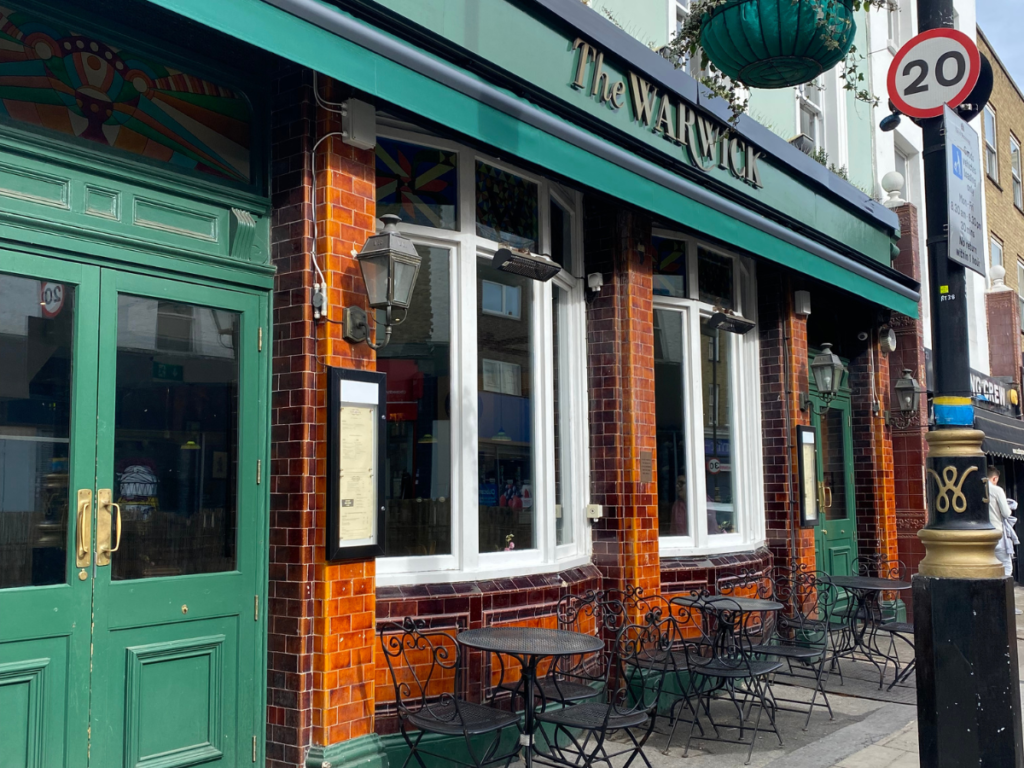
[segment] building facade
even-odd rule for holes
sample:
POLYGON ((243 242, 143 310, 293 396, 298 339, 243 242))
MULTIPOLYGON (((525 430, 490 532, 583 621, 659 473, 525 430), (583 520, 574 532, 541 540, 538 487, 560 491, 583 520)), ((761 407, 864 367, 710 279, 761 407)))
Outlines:
MULTIPOLYGON (((894 316, 917 317, 918 282, 890 266, 902 230, 899 217, 750 118, 728 135, 724 106, 700 94, 693 79, 591 9, 570 0, 502 0, 468 15, 458 1, 431 10, 406 0, 325 4, 296 0, 138 1, 105 16, 85 1, 4 5, 0 134, 0 317, 5 360, 0 405, 0 611, 0 703, 15 708, 26 754, 55 765, 130 764, 170 752, 211 765, 373 765, 402 757, 395 701, 377 630, 409 616, 448 633, 484 626, 555 626, 554 603, 569 591, 632 586, 673 596, 794 563, 848 574, 857 556, 897 554, 888 354, 879 338, 894 316), (411 301, 382 349, 346 340, 345 309, 369 307, 357 256, 390 213, 421 259, 411 301), (340 411, 373 403, 383 418, 372 464, 381 512, 357 520, 333 491, 357 434, 336 432, 340 411), (814 389, 808 363, 829 344, 848 371, 830 397, 814 389), (543 257, 548 281, 498 268, 501 249, 543 257), (796 427, 810 427, 819 450, 815 477, 801 477, 796 427), (493 45, 495 31, 533 41, 534 55, 493 45), (379 402, 366 394, 380 373, 386 382, 379 402)), ((467 652, 459 693, 479 701, 492 692, 497 672, 490 658, 467 652)))

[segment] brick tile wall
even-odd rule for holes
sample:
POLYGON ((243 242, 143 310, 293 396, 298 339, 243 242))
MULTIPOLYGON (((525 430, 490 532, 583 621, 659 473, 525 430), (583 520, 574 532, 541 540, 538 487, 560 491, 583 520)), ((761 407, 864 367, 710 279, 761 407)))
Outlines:
MULTIPOLYGON (((895 426, 892 430, 893 476, 898 558, 908 567, 908 576, 917 572, 918 565, 925 553, 917 532, 927 522, 927 503, 925 495, 924 463, 927 452, 927 398, 923 393, 916 423, 895 426)), ((904 369, 910 369, 914 378, 924 387, 926 383, 923 326, 919 304, 919 320, 895 313, 889 323, 897 335, 897 347, 889 361, 889 396, 904 369)), ((898 244, 899 254, 893 265, 899 271, 920 281, 922 272, 922 256, 918 235, 918 213, 915 206, 908 204, 896 209, 903 235, 898 244)), ((909 605, 912 597, 908 591, 901 596, 909 605)))
MULTIPOLYGON (((267 766, 273 768, 302 765, 308 745, 327 745, 372 732, 374 684, 374 562, 324 564, 326 388, 323 364, 372 369, 373 354, 364 344, 353 348, 340 339, 340 326, 313 322, 309 299, 314 277, 311 258, 313 197, 309 160, 314 136, 341 129, 339 119, 316 108, 309 71, 288 67, 275 78, 272 132, 273 183, 272 255, 275 267, 271 450, 271 514, 268 616, 269 625, 267 766)), ((317 251, 327 280, 332 319, 339 318, 341 306, 365 301, 351 250, 360 248, 374 228, 373 151, 357 152, 336 138, 325 141, 317 153, 317 251)), ((342 97, 320 82, 330 100, 342 97)))
POLYGON ((799 509, 796 429, 798 425, 810 425, 810 414, 800 408, 802 396, 808 392, 808 368, 807 319, 792 312, 792 293, 800 288, 787 273, 766 264, 760 266, 758 273, 758 329, 760 346, 762 435, 767 543, 776 564, 785 568, 800 564, 809 569, 815 568, 814 530, 799 528, 799 509), (794 539, 796 543, 795 557, 792 550, 794 539))
POLYGON ((596 196, 587 196, 584 207, 587 272, 602 271, 606 285, 589 303, 587 313, 588 372, 590 397, 591 501, 604 506, 604 517, 593 525, 594 561, 603 574, 606 587, 638 586, 654 594, 660 589, 656 484, 640 482, 640 452, 651 451, 653 466, 657 466, 654 403, 652 285, 650 218, 596 196))

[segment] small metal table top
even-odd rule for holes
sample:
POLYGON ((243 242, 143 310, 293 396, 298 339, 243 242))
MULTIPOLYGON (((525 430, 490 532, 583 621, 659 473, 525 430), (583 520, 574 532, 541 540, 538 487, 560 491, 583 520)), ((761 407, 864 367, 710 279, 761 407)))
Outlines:
POLYGON ((911 588, 911 583, 892 579, 864 576, 832 576, 829 580, 835 585, 845 589, 856 590, 874 591, 903 590, 911 588))
POLYGON ((519 658, 531 657, 565 656, 597 652, 604 649, 604 642, 596 636, 564 630, 526 627, 487 627, 460 632, 455 639, 462 645, 480 650, 505 654, 519 658))
POLYGON ((745 612, 768 612, 779 611, 784 608, 783 604, 777 601, 759 598, 741 597, 734 597, 726 595, 719 595, 706 597, 682 597, 673 599, 672 602, 691 607, 701 607, 705 606, 711 609, 726 610, 739 610, 745 612))

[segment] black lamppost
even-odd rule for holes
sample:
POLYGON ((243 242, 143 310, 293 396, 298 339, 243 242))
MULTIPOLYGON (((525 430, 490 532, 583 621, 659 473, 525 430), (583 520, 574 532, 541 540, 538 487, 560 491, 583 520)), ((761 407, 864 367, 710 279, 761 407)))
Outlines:
MULTIPOLYGON (((962 768, 966 766, 1024 768, 1012 578, 1006 577, 993 551, 1002 534, 989 522, 987 464, 981 445, 984 434, 974 429, 970 379, 966 267, 949 259, 951 237, 947 185, 947 139, 943 117, 917 119, 922 131, 932 335, 935 372, 934 428, 926 435, 929 447, 926 467, 928 522, 918 534, 926 550, 913 583, 913 611, 917 678, 920 761, 922 768, 962 768)), ((953 27, 953 0, 917 0, 919 31, 953 27)))

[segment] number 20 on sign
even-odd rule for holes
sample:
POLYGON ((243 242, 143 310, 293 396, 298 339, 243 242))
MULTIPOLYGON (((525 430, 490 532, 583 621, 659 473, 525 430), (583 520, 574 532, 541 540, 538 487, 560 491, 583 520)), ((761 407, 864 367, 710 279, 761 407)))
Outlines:
POLYGON ((980 55, 976 45, 966 34, 957 30, 944 28, 925 31, 908 41, 896 54, 888 71, 887 84, 889 97, 900 112, 913 118, 929 118, 941 116, 944 104, 953 109, 966 101, 980 76, 980 55))

